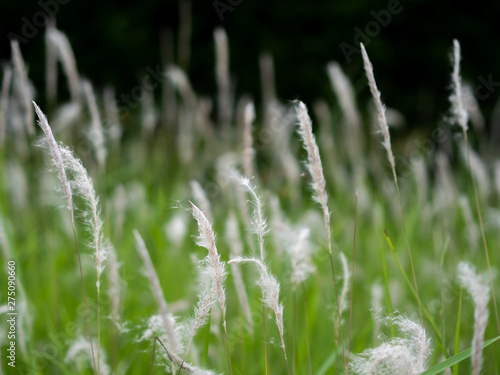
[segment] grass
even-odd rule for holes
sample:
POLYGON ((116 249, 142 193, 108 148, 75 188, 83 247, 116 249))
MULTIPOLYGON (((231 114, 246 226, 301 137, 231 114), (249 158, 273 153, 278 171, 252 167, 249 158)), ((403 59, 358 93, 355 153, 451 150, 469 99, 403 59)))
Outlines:
MULTIPOLYGON (((196 368, 213 369, 213 373, 322 374, 354 373, 350 365, 366 349, 403 342, 418 346, 418 326, 423 323, 431 351, 427 358, 410 368, 425 367, 430 375, 453 365, 453 374, 472 373, 470 357, 481 347, 475 334, 475 304, 458 282, 457 265, 464 260, 486 275, 487 287, 493 294, 489 306, 495 303, 495 265, 499 264, 497 209, 500 193, 492 187, 496 156, 478 149, 489 181, 475 180, 469 155, 464 163, 453 157, 461 146, 451 138, 435 142, 433 150, 419 155, 425 178, 418 174, 417 162, 410 158, 416 139, 389 138, 387 125, 383 148, 372 134, 366 103, 331 103, 326 107, 328 121, 311 126, 305 103, 284 104, 275 100, 266 104, 266 116, 255 116, 251 100, 229 97, 227 35, 220 29, 215 33, 220 57, 217 79, 221 92, 212 96, 225 103, 215 126, 206 99, 198 97, 183 72, 171 66, 163 92, 176 87, 181 91, 174 102, 177 119, 173 126, 160 119, 153 130, 141 131, 145 115, 133 111, 119 121, 124 134, 117 148, 103 114, 110 110, 97 87, 78 108, 77 117, 69 123, 60 120, 61 101, 48 119, 56 140, 67 145, 79 159, 102 206, 91 205, 91 220, 103 222, 96 232, 87 231, 89 197, 79 194, 74 172, 66 163, 59 175, 67 170, 69 183, 61 185, 30 133, 30 124, 15 128, 28 119, 25 92, 10 91, 5 138, 0 157, 0 246, 3 251, 0 277, 7 279, 7 260, 16 261, 17 295, 16 374, 192 373, 196 368), (293 258, 299 232, 307 236, 313 251, 305 258, 293 258), (59 193, 62 187, 73 213, 70 221, 59 193), (113 246, 117 254, 106 261, 103 251, 106 242, 113 246), (477 207, 471 221, 463 211, 463 202, 477 207), (480 227, 481 241, 475 244, 470 236, 472 226, 480 227), (346 311, 342 311, 337 287, 347 295, 346 311), (346 255, 350 272, 334 272, 343 269, 340 252, 346 255), (296 136, 298 107, 301 124, 309 127, 296 136), (453 150, 444 164, 438 161, 445 148, 453 150), (398 160, 408 160, 410 168, 402 173, 398 160), (81 260, 81 279, 74 241, 76 237, 81 260), (194 221, 187 209, 191 200, 196 214, 194 221), (297 278, 297 270, 306 265, 305 277, 297 278), (357 132, 348 142, 344 137, 351 131, 357 132), (233 280, 233 267, 238 267, 238 277, 233 280), (452 189, 442 182, 451 177, 452 189), (382 325, 375 318, 389 316, 382 325), (331 134, 329 140, 314 134, 331 134), (381 343, 378 330, 387 338, 381 343)), ((496 307, 488 318, 484 336, 483 374, 497 374, 500 367, 496 307)), ((20 48, 14 47, 17 71, 13 84, 26 81, 20 48)), ((456 134, 468 139, 467 153, 478 144, 488 144, 470 129, 456 134)), ((51 28, 52 38, 71 63, 62 33, 51 28)), ((72 64, 66 61, 73 104, 77 102, 72 64)), ((14 374, 3 355, 0 369, 14 374)), ((1 335, 6 336, 6 315, 2 314, 1 335)), ((2 290, 0 306, 5 313, 6 296, 2 290)), ((333 65, 332 80, 339 76, 338 65, 333 65)), ((2 354, 7 351, 6 341, 2 339, 2 354)))

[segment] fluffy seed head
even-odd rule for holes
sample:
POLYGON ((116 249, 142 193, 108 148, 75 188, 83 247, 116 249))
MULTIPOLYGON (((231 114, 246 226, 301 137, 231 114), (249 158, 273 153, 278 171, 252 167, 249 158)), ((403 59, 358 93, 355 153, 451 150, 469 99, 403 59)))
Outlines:
POLYGON ((462 261, 458 266, 458 278, 460 283, 469 293, 473 298, 475 307, 474 312, 474 335, 472 343, 472 375, 479 375, 481 371, 483 362, 482 347, 484 339, 484 335, 488 320, 489 315, 488 306, 490 291, 486 278, 477 274, 473 266, 462 261))
POLYGON ((383 136, 383 145, 386 150, 388 157, 390 163, 394 173, 395 169, 395 161, 391 146, 390 135, 389 129, 385 113, 386 109, 381 100, 381 94, 377 87, 373 71, 373 67, 370 61, 364 46, 362 43, 360 45, 363 59, 365 72, 367 77, 370 90, 374 100, 377 112, 379 128, 383 136))
POLYGON ((53 135, 50 127, 46 117, 34 101, 33 103, 38 119, 38 124, 42 129, 45 135, 44 140, 48 147, 52 156, 52 161, 58 172, 59 179, 61 183, 63 190, 71 216, 71 220, 74 221, 73 203, 71 187, 65 171, 64 164, 60 149, 53 135))
POLYGON ((453 70, 452 75, 452 92, 449 98, 451 105, 451 122, 459 125, 464 133, 467 132, 468 126, 467 124, 468 120, 468 113, 464 102, 462 85, 460 73, 460 64, 461 54, 459 41, 455 39, 453 42, 454 47, 452 57, 453 70))

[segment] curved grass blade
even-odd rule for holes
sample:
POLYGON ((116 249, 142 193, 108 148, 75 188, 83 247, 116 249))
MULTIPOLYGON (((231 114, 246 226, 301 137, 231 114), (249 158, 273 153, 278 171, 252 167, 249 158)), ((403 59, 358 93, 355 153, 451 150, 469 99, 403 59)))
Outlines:
MULTIPOLYGON (((470 357, 472 353, 472 348, 469 348, 461 352, 434 366, 428 370, 419 375, 435 375, 440 373, 446 369, 470 357)), ((495 338, 488 340, 483 343, 483 348, 487 347, 496 341, 500 339, 500 336, 495 337, 495 338)))

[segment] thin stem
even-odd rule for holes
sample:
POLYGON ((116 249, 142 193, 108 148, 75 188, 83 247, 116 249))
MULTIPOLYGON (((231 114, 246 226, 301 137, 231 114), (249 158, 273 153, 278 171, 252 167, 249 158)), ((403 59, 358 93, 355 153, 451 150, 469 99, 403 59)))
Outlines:
POLYGON ((157 336, 155 336, 153 342, 154 340, 153 347, 152 358, 151 362, 150 375, 154 374, 153 373, 154 363, 155 358, 156 342, 157 336))
MULTIPOLYGON (((355 195, 354 216, 354 231, 353 236, 352 259, 351 271, 350 290, 350 301, 349 314, 348 337, 348 346, 347 355, 350 356, 351 344, 351 337, 352 317, 353 295, 353 281, 355 258, 356 233, 357 227, 357 209, 358 195, 357 191, 355 195)), ((347 368, 347 375, 349 374, 349 370, 347 368)))
POLYGON ((394 180, 396 187, 397 194, 401 213, 402 217, 402 223, 404 231, 407 247, 412 273, 413 281, 415 289, 421 321, 422 326, 424 326, 424 321, 422 311, 421 303, 419 295, 418 286, 416 278, 411 250, 410 245, 409 239, 407 231, 405 216, 401 198, 396 172, 394 168, 392 168, 394 180))
POLYGON ((73 216, 71 214, 72 228, 77 252, 77 256, 78 260, 82 286, 84 297, 88 327, 89 337, 91 348, 94 371, 96 375, 98 374, 96 367, 95 357, 94 352, 92 338, 89 313, 87 300, 84 281, 80 255, 79 248, 73 216))
MULTIPOLYGON (((151 366, 150 375, 154 374, 153 373, 153 369, 155 356, 156 345, 156 341, 158 341, 164 349, 168 356, 170 356, 169 355, 168 351, 163 343, 159 338, 158 336, 155 336, 154 341, 153 348, 153 352, 151 366)), ((182 369, 182 366, 181 367, 182 369)))
POLYGON ((265 374, 267 375, 268 373, 267 353, 267 344, 266 333, 265 314, 265 306, 263 302, 262 309, 263 326, 264 344, 264 351, 265 357, 264 355, 265 363, 265 374))
POLYGON ((306 333, 305 338, 307 350, 308 364, 309 375, 312 375, 312 364, 310 347, 309 338, 308 317, 307 319, 307 298, 305 286, 303 282, 301 284, 303 292, 304 312, 305 323, 306 333))
POLYGON ((233 374, 232 369, 232 365, 230 352, 229 348, 228 337, 227 331, 225 314, 224 310, 222 311, 223 317, 223 322, 224 322, 223 326, 225 334, 226 350, 227 348, 229 366, 230 368, 230 373, 231 375, 233 374))
POLYGON ((290 375, 290 370, 288 361, 286 353, 286 350, 284 346, 282 346, 283 351, 285 359, 287 370, 287 374, 290 375))
POLYGON ((296 296, 296 290, 295 285, 294 283, 293 290, 293 312, 292 316, 293 316, 292 338, 292 371, 293 375, 297 374, 296 373, 296 303, 297 305, 296 296))
POLYGON ((100 288, 98 288, 97 295, 97 320, 98 330, 97 335, 98 333, 97 344, 97 371, 98 375, 100 374, 100 288))
POLYGON ((495 287, 494 289, 493 277, 486 238, 480 206, 478 193, 475 180, 473 173, 470 155, 470 149, 468 140, 467 133, 464 128, 463 133, 466 145, 468 166, 472 182, 475 199, 475 201, 481 232, 484 251, 487 264, 490 284, 493 302, 495 312, 495 316, 497 329, 500 336, 500 323, 497 305, 496 300, 495 287))
POLYGON ((334 286, 335 296, 337 308, 338 321, 342 348, 343 355, 346 372, 348 371, 347 368, 348 368, 347 363, 345 352, 343 336, 343 332, 341 322, 341 316, 339 304, 338 299, 337 285, 336 281, 335 272, 332 253, 330 251, 330 260, 332 272, 334 286))

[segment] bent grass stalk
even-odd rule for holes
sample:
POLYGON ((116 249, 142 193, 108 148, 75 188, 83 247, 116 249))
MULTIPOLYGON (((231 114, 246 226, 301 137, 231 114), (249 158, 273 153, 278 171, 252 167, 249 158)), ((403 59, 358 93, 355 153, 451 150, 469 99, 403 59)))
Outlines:
POLYGON ((339 304, 337 285, 334 265, 333 261, 330 218, 330 214, 327 203, 328 201, 328 196, 326 192, 326 182, 324 177, 322 165, 318 147, 312 130, 312 122, 308 114, 307 108, 303 102, 298 102, 297 113, 299 124, 298 132, 304 144, 303 147, 307 151, 308 159, 306 166, 312 178, 313 199, 320 204, 323 212, 323 216, 327 238, 328 248, 333 279, 338 322, 341 340, 342 350, 346 374, 348 371, 348 367, 344 344, 343 333, 341 322, 341 312, 339 304))
POLYGON ((210 263, 211 268, 209 272, 212 279, 215 285, 221 309, 222 314, 228 360, 231 374, 232 374, 232 367, 226 320, 226 309, 224 283, 227 273, 225 269, 225 264, 220 259, 220 255, 218 254, 215 242, 215 235, 213 231, 212 226, 204 214, 197 206, 190 202, 192 209, 192 213, 198 225, 199 235, 197 239, 197 245, 206 248, 208 251, 207 259, 210 263))
POLYGON ((92 240, 92 245, 95 250, 96 270, 97 279, 96 283, 97 291, 97 336, 97 367, 98 375, 100 372, 100 335, 101 327, 100 323, 101 309, 101 276, 104 269, 104 262, 106 261, 108 252, 103 235, 103 223, 100 217, 100 209, 99 198, 96 193, 91 179, 81 161, 75 157, 73 153, 67 147, 60 147, 61 156, 62 156, 65 168, 74 176, 71 182, 72 187, 77 195, 82 197, 87 207, 84 211, 84 221, 92 240))
POLYGON ((38 119, 38 125, 42 128, 52 156, 53 162, 58 172, 59 179, 62 185, 63 191, 67 202, 67 206, 70 214, 72 228, 79 266, 80 275, 86 312, 89 338, 90 342, 94 372, 96 375, 98 374, 97 370, 92 338, 89 312, 86 294, 82 267, 78 242, 74 218, 74 212, 71 188, 69 181, 67 177, 60 149, 53 135, 46 117, 36 103, 34 101, 33 103, 38 119))
POLYGON ((415 296, 417 300, 421 322, 423 327, 423 318, 422 309, 413 261, 407 229, 405 216, 398 181, 395 166, 395 161, 391 145, 389 128, 387 122, 385 112, 385 108, 380 99, 381 94, 377 87, 373 71, 373 67, 370 61, 363 43, 360 43, 364 66, 369 85, 370 90, 374 100, 377 112, 380 129, 384 140, 383 145, 387 152, 388 158, 391 165, 392 172, 397 194, 400 209, 402 218, 402 223, 411 267, 414 286, 416 294, 415 296))

